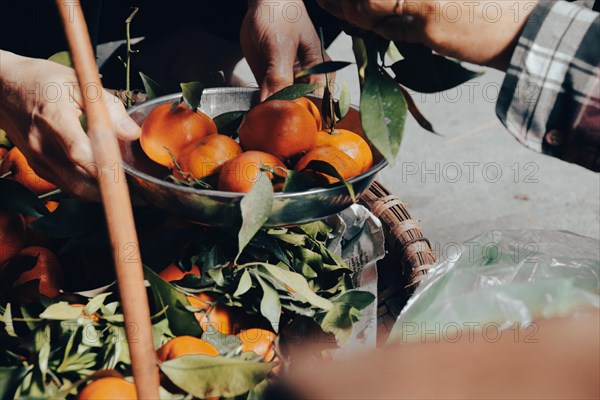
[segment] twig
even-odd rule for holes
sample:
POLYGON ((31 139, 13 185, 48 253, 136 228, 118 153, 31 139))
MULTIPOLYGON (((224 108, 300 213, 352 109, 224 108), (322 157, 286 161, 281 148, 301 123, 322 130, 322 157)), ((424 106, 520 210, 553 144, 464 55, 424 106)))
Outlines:
POLYGON ((126 45, 127 49, 126 66, 126 90, 125 94, 127 99, 127 107, 132 107, 132 102, 130 84, 131 54, 136 53, 131 47, 131 41, 130 26, 133 19, 138 12, 140 8, 134 7, 132 12, 125 22, 126 26, 126 45))

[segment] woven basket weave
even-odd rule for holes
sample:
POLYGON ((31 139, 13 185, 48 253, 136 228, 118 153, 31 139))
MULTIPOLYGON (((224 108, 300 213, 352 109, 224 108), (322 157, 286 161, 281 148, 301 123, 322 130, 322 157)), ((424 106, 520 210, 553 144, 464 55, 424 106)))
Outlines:
POLYGON ((414 290, 428 270, 436 260, 429 241, 423 236, 418 221, 414 220, 408 212, 404 203, 376 180, 359 201, 381 220, 386 240, 386 257, 378 263, 378 344, 384 343, 401 310, 414 290))

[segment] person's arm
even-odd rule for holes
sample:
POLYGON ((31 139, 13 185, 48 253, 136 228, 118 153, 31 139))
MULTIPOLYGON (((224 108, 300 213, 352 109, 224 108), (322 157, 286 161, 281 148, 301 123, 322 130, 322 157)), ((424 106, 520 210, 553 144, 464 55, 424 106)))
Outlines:
POLYGON ((600 14, 578 5, 564 1, 548 2, 539 2, 524 27, 512 56, 496 107, 497 114, 510 132, 522 143, 532 149, 578 164, 595 171, 600 171, 600 46, 598 42, 600 35, 600 14))
POLYGON ((97 187, 93 176, 97 174, 92 154, 90 141, 83 129, 79 119, 83 115, 81 95, 93 96, 106 104, 118 135, 125 139, 135 139, 140 135, 140 129, 127 114, 121 101, 107 91, 92 87, 85 88, 83 95, 79 88, 74 70, 51 61, 20 56, 10 52, 0 50, 0 129, 5 130, 13 143, 21 150, 36 173, 65 190, 79 196, 89 198, 97 198, 97 187))
POLYGON ((327 363, 301 362, 292 365, 286 388, 272 394, 268 399, 357 399, 558 399, 597 399, 600 394, 600 322, 598 311, 594 309, 571 317, 541 320, 518 331, 509 328, 492 339, 483 332, 465 329, 457 340, 445 341, 437 337, 436 341, 411 344, 397 344, 327 363))
POLYGON ((453 2, 438 0, 407 1, 403 0, 317 0, 324 8, 340 18, 391 40, 423 43, 442 55, 507 71, 497 106, 497 114, 510 132, 522 143, 531 149, 579 164, 595 171, 600 171, 600 47, 598 43, 600 25, 598 13, 578 5, 564 1, 545 1, 530 0, 510 1, 453 2))

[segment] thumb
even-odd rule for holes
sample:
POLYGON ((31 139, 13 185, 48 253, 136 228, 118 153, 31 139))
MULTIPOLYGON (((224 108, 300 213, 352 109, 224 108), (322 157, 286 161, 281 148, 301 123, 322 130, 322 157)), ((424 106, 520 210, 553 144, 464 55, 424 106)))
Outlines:
POLYGON ((116 131, 118 137, 125 140, 134 140, 140 137, 141 131, 140 127, 131 119, 122 103, 118 98, 106 91, 104 93, 105 103, 112 122, 117 132, 116 131))
POLYGON ((275 47, 269 47, 268 51, 266 55, 267 59, 265 76, 261 84, 261 101, 267 98, 271 95, 288 86, 292 85, 294 81, 294 65, 296 60, 297 48, 289 43, 280 43, 275 47))

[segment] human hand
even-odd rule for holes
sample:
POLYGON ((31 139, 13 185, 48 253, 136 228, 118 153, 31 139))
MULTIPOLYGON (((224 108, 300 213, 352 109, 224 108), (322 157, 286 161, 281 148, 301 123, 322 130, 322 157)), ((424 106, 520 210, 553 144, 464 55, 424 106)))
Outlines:
MULTIPOLYGON (((247 13, 242 24, 240 39, 244 54, 261 88, 261 100, 278 91, 294 83, 295 73, 322 62, 321 42, 302 0, 287 0, 275 3, 262 0, 249 0, 247 13)), ((322 82, 325 77, 318 75, 309 76, 309 83, 315 83, 322 82)))
MULTIPOLYGON (((0 50, 1 69, 0 82, 0 128, 4 129, 13 143, 23 152, 32 168, 38 175, 77 196, 92 199, 99 199, 98 188, 94 178, 97 174, 91 147, 91 142, 81 126, 80 118, 83 114, 82 105, 82 96, 74 70, 50 61, 23 57, 0 50)), ((139 137, 140 129, 128 115, 121 101, 103 89, 101 96, 106 105, 118 136, 127 140, 133 140, 139 137)), ((97 88, 86 88, 85 95, 101 98, 97 88)))
POLYGON ((443 55, 482 65, 486 65, 505 70, 508 65, 520 32, 529 15, 533 10, 537 0, 518 0, 514 2, 487 0, 476 2, 471 1, 429 0, 316 0, 322 7, 337 17, 366 30, 372 31, 389 40, 422 43, 443 55))

